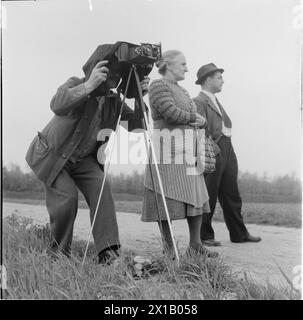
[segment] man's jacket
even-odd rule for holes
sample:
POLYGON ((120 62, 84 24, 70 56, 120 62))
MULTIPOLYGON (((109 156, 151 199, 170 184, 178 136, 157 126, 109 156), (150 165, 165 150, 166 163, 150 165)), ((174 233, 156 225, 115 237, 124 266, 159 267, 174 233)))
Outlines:
MULTIPOLYGON (((216 107, 208 96, 202 92, 200 92, 198 96, 194 98, 193 99, 197 107, 197 112, 205 118, 207 122, 207 125, 208 131, 210 135, 214 142, 215 142, 214 149, 215 154, 218 154, 220 152, 220 148, 217 144, 220 139, 222 135, 222 116, 219 112, 216 107)), ((229 118, 229 120, 231 126, 231 122, 229 118)))
MULTIPOLYGON (((100 129, 108 128, 115 130, 121 105, 121 101, 116 94, 109 94, 100 97, 95 94, 87 94, 84 84, 85 78, 80 79, 76 77, 72 77, 64 84, 58 88, 57 92, 52 99, 50 106, 55 115, 42 131, 36 136, 30 145, 26 155, 26 160, 28 164, 40 180, 49 186, 53 183, 59 173, 81 142, 90 125, 95 117, 100 117, 100 129)), ((143 114, 139 111, 136 103, 135 111, 124 105, 121 121, 127 121, 128 130, 131 131, 137 128, 142 128, 141 119, 143 114)), ((94 55, 90 57, 95 65, 99 61, 104 60, 104 56, 99 54, 98 59, 94 55)))

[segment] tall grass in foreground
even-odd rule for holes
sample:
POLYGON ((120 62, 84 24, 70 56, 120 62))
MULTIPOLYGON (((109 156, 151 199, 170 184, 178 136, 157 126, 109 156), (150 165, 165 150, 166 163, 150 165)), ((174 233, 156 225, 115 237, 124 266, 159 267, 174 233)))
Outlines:
POLYGON ((60 256, 55 260, 51 260, 46 251, 50 241, 48 226, 41 226, 33 225, 30 219, 20 219, 15 215, 5 219, 3 225, 3 252, 4 264, 7 270, 8 288, 5 294, 5 299, 136 299, 163 299, 168 300, 191 299, 238 299, 242 300, 253 299, 300 299, 300 293, 291 287, 275 287, 269 283, 262 285, 257 283, 243 274, 235 273, 220 259, 202 259, 195 256, 189 257, 181 257, 179 267, 173 262, 161 255, 154 255, 149 270, 145 270, 141 277, 135 273, 133 257, 137 254, 130 250, 123 252, 117 263, 111 266, 99 266, 95 260, 96 253, 91 245, 87 259, 82 270, 81 265, 85 245, 85 241, 74 241, 72 258, 68 259, 64 256, 60 256))

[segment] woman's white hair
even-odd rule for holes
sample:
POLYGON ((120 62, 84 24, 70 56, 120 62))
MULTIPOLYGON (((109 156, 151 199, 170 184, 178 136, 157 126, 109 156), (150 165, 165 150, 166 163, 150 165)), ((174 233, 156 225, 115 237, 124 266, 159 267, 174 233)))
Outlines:
POLYGON ((158 67, 158 72, 162 75, 166 74, 167 70, 167 65, 172 62, 173 59, 177 56, 184 53, 178 50, 168 50, 163 53, 161 59, 157 62, 156 66, 158 67))

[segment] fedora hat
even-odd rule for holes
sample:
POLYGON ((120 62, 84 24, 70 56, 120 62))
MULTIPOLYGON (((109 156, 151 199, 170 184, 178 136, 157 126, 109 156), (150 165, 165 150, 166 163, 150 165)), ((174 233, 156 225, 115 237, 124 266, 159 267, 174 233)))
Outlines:
POLYGON ((215 64, 214 63, 211 63, 204 65, 198 70, 197 75, 197 79, 195 83, 198 84, 199 84, 208 76, 217 71, 221 72, 222 74, 224 71, 225 70, 221 68, 217 68, 215 64))

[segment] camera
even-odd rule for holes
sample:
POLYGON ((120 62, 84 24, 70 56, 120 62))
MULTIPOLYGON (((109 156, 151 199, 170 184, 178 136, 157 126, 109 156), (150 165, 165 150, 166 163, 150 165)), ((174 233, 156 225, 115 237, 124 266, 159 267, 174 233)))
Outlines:
MULTIPOLYGON (((114 70, 119 70, 121 77, 121 81, 118 87, 124 95, 126 89, 127 79, 132 65, 135 65, 140 81, 151 72, 153 66, 161 57, 161 44, 157 45, 145 43, 143 43, 140 45, 136 45, 129 43, 124 42, 120 44, 115 52, 115 56, 118 61, 113 62, 114 66, 114 70)), ((126 93, 126 98, 133 98, 138 96, 138 92, 133 73, 130 79, 129 87, 126 93)), ((109 84, 111 80, 111 65, 109 68, 109 84)))
POLYGON ((161 45, 155 45, 146 43, 142 43, 141 45, 134 48, 134 53, 132 52, 132 48, 130 51, 130 55, 134 57, 130 57, 129 61, 137 65, 153 64, 154 63, 161 59, 161 45))
POLYGON ((94 90, 95 95, 104 95, 109 92, 110 89, 116 88, 124 94, 126 94, 126 98, 136 98, 139 94, 135 79, 134 74, 131 75, 129 86, 127 92, 126 91, 127 80, 132 67, 135 66, 140 82, 151 72, 154 64, 161 59, 161 44, 156 44, 142 43, 138 45, 126 42, 120 41, 113 44, 100 45, 89 59, 83 68, 86 78, 88 78, 92 70, 97 63, 102 60, 108 60, 107 68, 109 69, 107 76, 107 80, 94 90))

